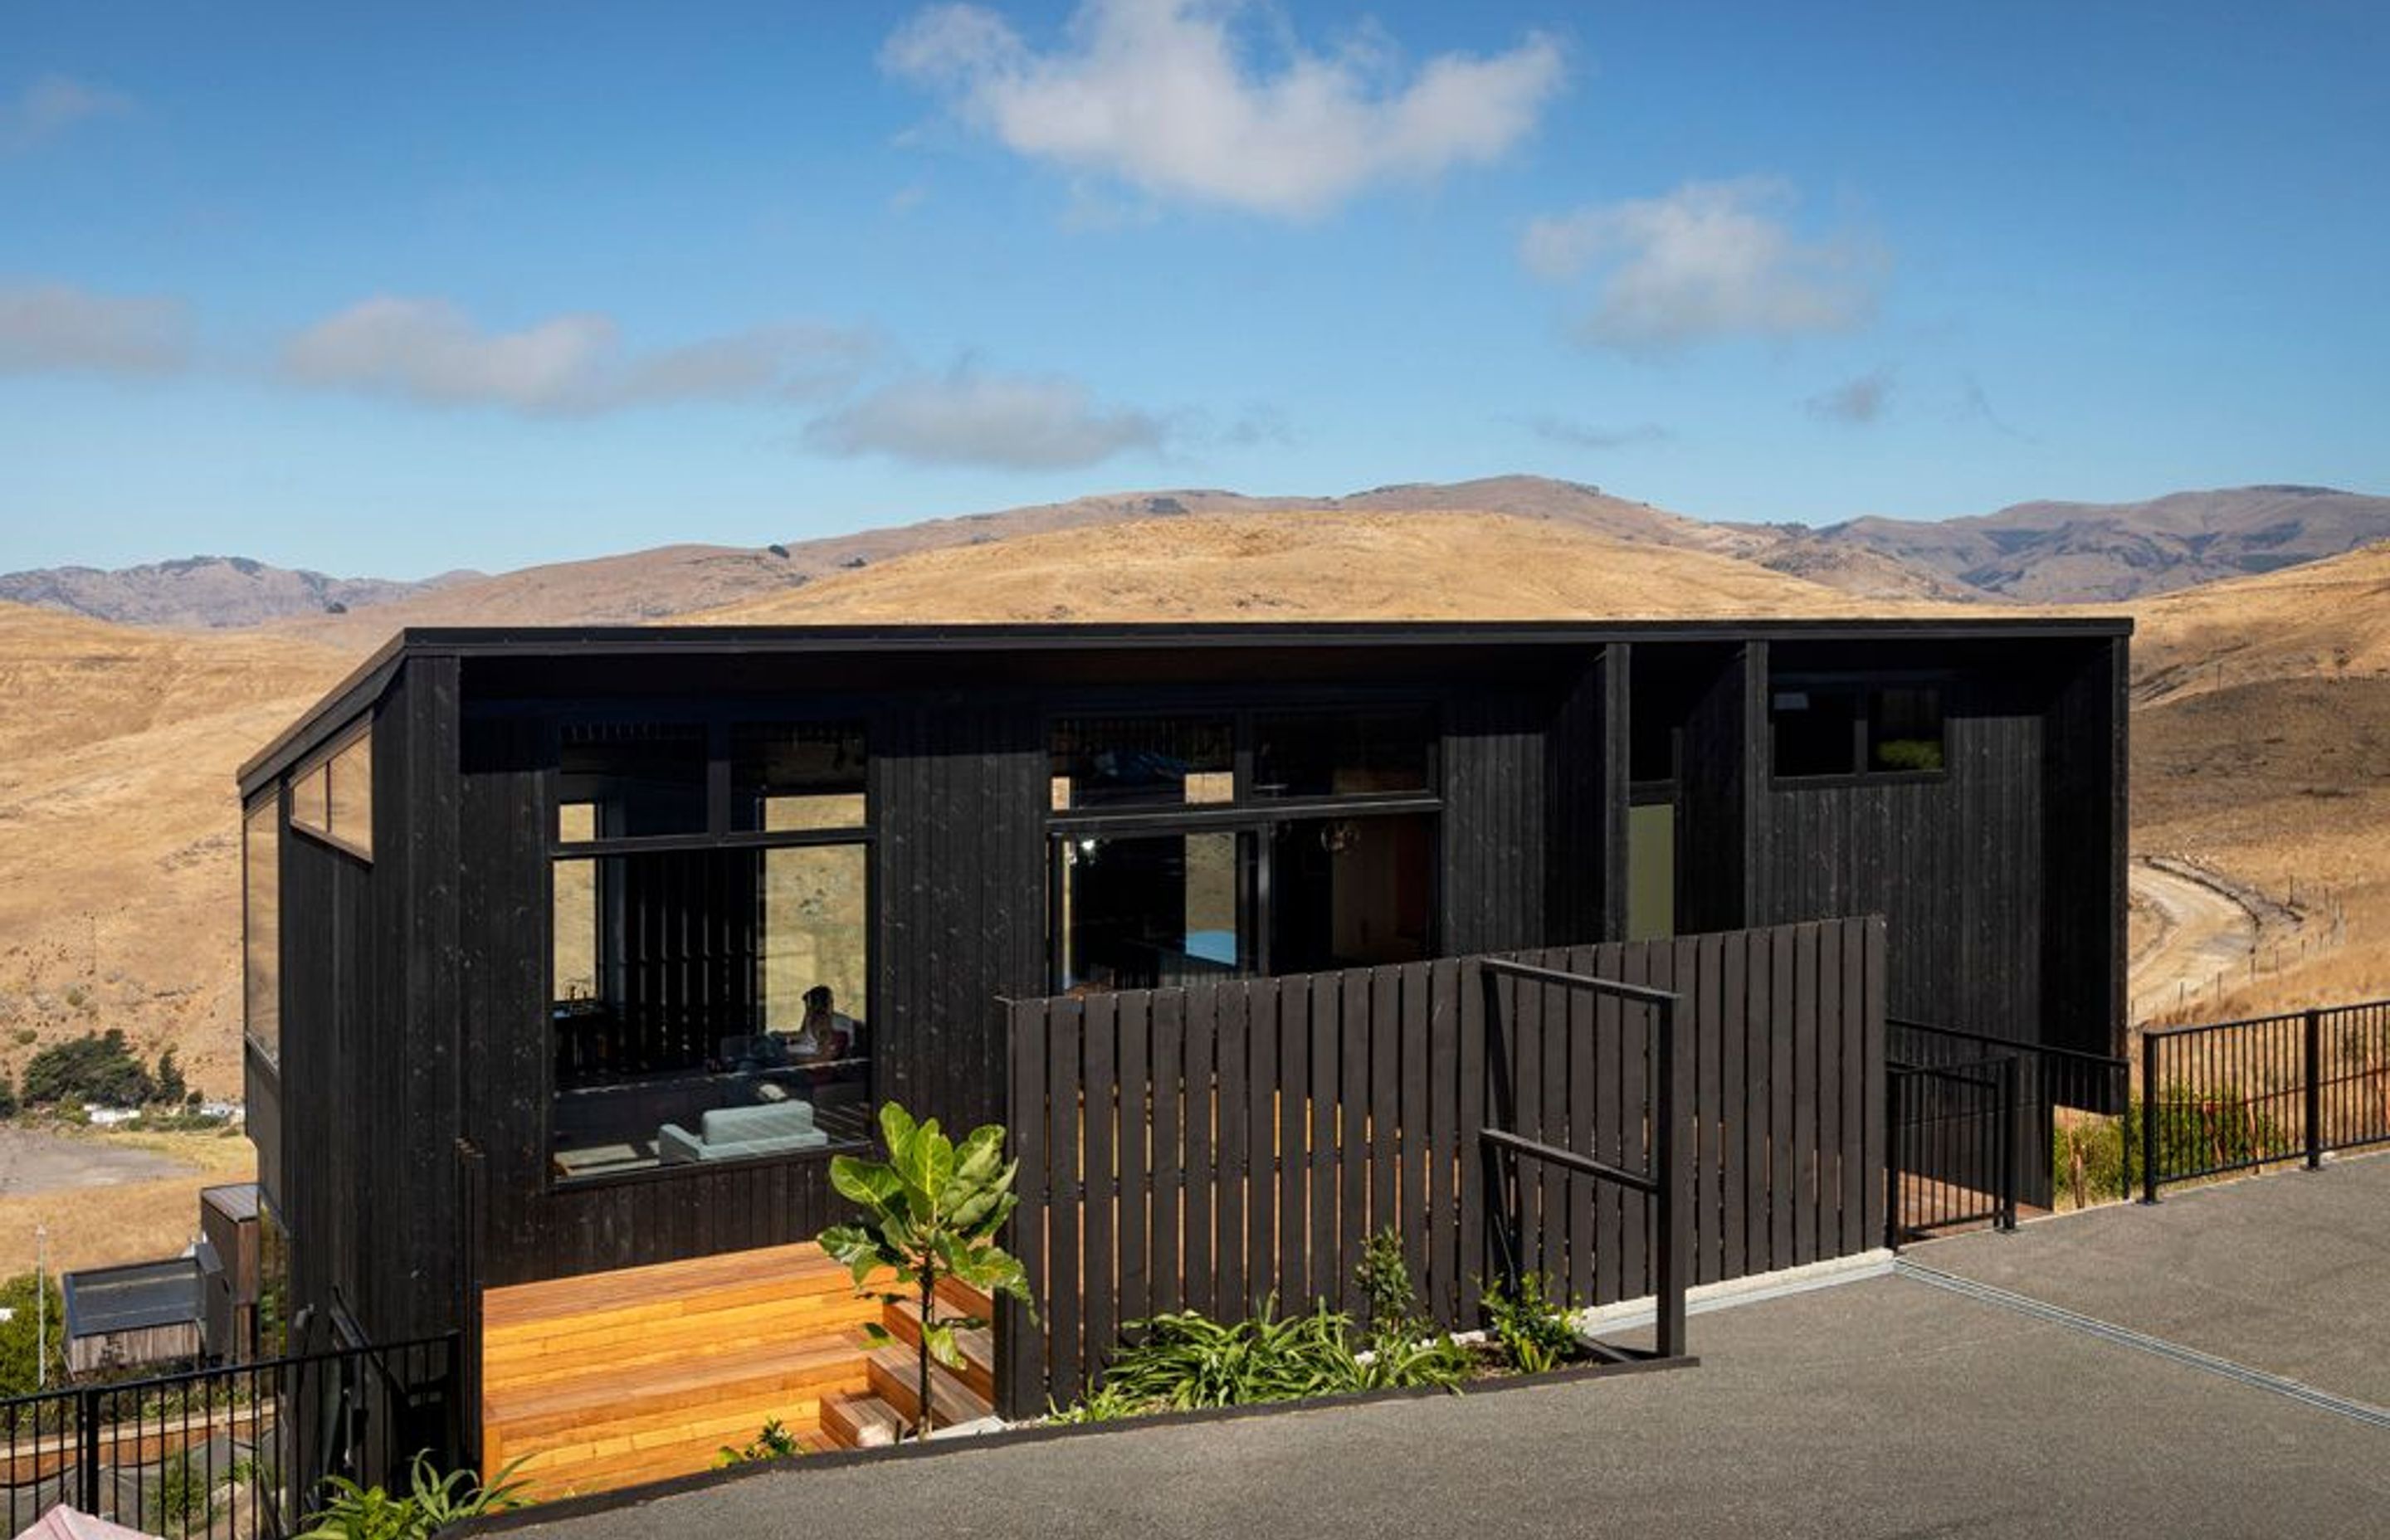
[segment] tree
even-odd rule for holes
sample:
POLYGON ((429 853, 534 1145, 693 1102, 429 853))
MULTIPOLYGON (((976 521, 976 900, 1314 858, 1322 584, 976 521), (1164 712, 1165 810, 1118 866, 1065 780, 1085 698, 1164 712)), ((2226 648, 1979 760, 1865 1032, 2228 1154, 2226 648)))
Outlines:
MULTIPOLYGON (((996 1238, 1019 1200, 1012 1191, 1018 1162, 1004 1161, 1002 1126, 983 1124, 957 1146, 932 1118, 918 1124, 902 1106, 891 1101, 880 1108, 880 1120, 888 1161, 835 1156, 829 1173, 834 1188, 863 1210, 859 1222, 830 1226, 817 1239, 828 1252, 851 1269, 857 1293, 891 1304, 906 1303, 906 1293, 872 1289, 873 1275, 886 1269, 917 1298, 919 1315, 917 1439, 927 1439, 932 1427, 932 1361, 959 1370, 965 1363, 956 1333, 987 1324, 974 1315, 939 1315, 936 1284, 948 1276, 993 1295, 1002 1293, 1032 1305, 1022 1263, 996 1245, 996 1238)), ((876 1345, 894 1341, 885 1328, 871 1324, 865 1332, 876 1345)))
POLYGON ((28 1106, 45 1106, 71 1100, 135 1108, 155 1099, 156 1086, 148 1072, 132 1054, 120 1029, 112 1029, 53 1044, 40 1050, 30 1059, 23 1075, 21 1097, 28 1106))
MULTIPOLYGON (((13 1312, 8 1319, 0 1322, 0 1396, 29 1394, 39 1389, 37 1348, 44 1326, 39 1316, 34 1275, 29 1271, 0 1283, 0 1307, 13 1312)), ((62 1298, 55 1277, 45 1277, 42 1294, 46 1296, 47 1383, 54 1387, 64 1383, 66 1369, 62 1298)))
POLYGON ((170 1046, 161 1051, 155 1074, 155 1100, 168 1104, 179 1104, 185 1101, 188 1088, 184 1073, 176 1060, 174 1048, 170 1046))

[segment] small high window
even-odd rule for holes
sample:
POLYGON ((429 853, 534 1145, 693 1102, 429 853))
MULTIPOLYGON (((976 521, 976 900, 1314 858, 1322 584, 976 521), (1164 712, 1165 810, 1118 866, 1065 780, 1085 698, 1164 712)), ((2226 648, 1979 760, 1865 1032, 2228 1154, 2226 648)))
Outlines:
POLYGON ((708 733, 703 724, 688 723, 574 724, 564 728, 558 761, 559 838, 570 841, 705 833, 708 828, 708 733))
POLYGON ((1429 712, 1420 707, 1332 712, 1268 713, 1256 719, 1254 738, 1254 795, 1266 799, 1425 792, 1430 789, 1433 727, 1429 712))
POLYGON ((1779 681, 1770 695, 1773 772, 1778 778, 1792 778, 1935 773, 1947 768, 1941 690, 1936 685, 1870 685, 1848 682, 1779 681))
POLYGON ((1226 803, 1234 798, 1234 730, 1229 718, 1142 716, 1069 717, 1055 723, 1051 745, 1052 807, 1058 811, 1137 806, 1226 803))
POLYGON ((292 827, 342 846, 353 853, 369 859, 373 850, 372 739, 370 731, 365 729, 299 773, 291 783, 290 820, 292 827))
POLYGON ((865 736, 860 723, 803 724, 738 724, 731 733, 731 829, 742 832, 783 832, 861 828, 865 823, 865 736))

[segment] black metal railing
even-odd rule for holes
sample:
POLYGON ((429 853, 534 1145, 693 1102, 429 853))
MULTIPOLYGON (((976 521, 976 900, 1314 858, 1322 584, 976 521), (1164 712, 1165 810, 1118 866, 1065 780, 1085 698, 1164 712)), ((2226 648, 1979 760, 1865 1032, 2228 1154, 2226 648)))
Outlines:
POLYGON ((2154 1203, 2163 1186, 2298 1161, 2314 1169, 2325 1153, 2390 1142, 2390 1001, 2378 1000, 2227 1022, 2145 1032, 2142 1038, 2142 1113, 2139 1129, 2143 1199, 2154 1203))
POLYGON ((411 1457, 424 1451, 445 1469, 458 1463, 460 1339, 455 1333, 388 1345, 351 1347, 111 1383, 92 1384, 0 1401, 0 1491, 6 1492, 7 1533, 18 1533, 61 1503, 148 1534, 216 1540, 270 1540, 299 1529, 323 1498, 325 1478, 339 1475, 371 1482, 401 1479, 411 1457))
MULTIPOLYGON (((1555 1165, 1647 1197, 1655 1306, 1654 1357, 1668 1359, 1686 1356, 1687 1291, 1693 1267, 1686 1175, 1689 1172, 1687 1125, 1692 1107, 1691 1060, 1677 1043, 1679 995, 1673 991, 1497 957, 1486 957, 1479 965, 1488 983, 1488 1020, 1499 1022, 1503 1016, 1500 995, 1489 986, 1497 976, 1543 984, 1647 1007, 1647 1052, 1652 1081, 1649 1115, 1651 1132, 1641 1170, 1625 1168, 1579 1151, 1523 1136, 1510 1126, 1481 1126, 1478 1136, 1488 1153, 1485 1168, 1504 1200, 1492 1212, 1515 1216, 1523 1207, 1516 1200, 1520 1161, 1555 1165)), ((1521 1249, 1507 1227, 1497 1226, 1497 1258, 1514 1298, 1519 1282, 1521 1249)), ((1492 1091, 1496 1115, 1507 1123, 1516 1121, 1516 1093, 1495 1056, 1492 1091)))
POLYGON ((1900 1239, 1979 1222, 2012 1227, 2020 1205, 2055 1204, 2062 1193, 2079 1205, 2130 1197, 2135 1148, 2129 1126, 2130 1063, 2123 1058, 2018 1041, 1982 1033, 1894 1018, 1887 1020, 1887 1114, 1893 1133, 1888 1149, 1894 1200, 1887 1205, 1887 1232, 1896 1246, 1900 1239))

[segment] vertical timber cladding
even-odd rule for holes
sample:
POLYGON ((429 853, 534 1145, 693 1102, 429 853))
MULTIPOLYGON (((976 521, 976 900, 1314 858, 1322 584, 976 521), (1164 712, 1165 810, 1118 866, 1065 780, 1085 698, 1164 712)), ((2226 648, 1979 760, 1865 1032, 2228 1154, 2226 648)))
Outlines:
MULTIPOLYGON (((1504 1252, 1547 1276, 1553 1295, 1598 1304, 1651 1293, 1655 1263, 1643 1196, 1554 1167, 1518 1165, 1515 1186, 1476 1136, 1490 1124, 1640 1171, 1651 1159, 1651 1082, 1645 1007, 1484 972, 1471 958, 1016 1002, 1008 1007, 1011 1132, 1022 1172, 1012 1238, 1040 1307, 1037 1323, 1006 1301, 998 1340, 1000 1406, 1013 1416, 1074 1398, 1099 1374, 1126 1320, 1191 1307, 1226 1319, 1255 1312, 1272 1296, 1290 1313, 1318 1300, 1358 1313, 1355 1268, 1368 1237, 1390 1226, 1404 1237, 1426 1307, 1444 1327, 1478 1326, 1478 1280, 1497 1274, 1504 1252)), ((1693 1283, 1733 1278, 1871 1250, 1883 1236, 1883 923, 1872 918, 1522 953, 1520 960, 1677 992, 1677 1049, 1690 1068, 1686 1183, 1693 1283)))
POLYGON ((2127 956, 2127 644, 2123 638, 2098 638, 2074 647, 2052 700, 2042 790, 2049 819, 2042 879, 2049 917, 2044 937, 2044 1040, 2057 1046, 2097 1054, 2122 1054, 2128 1009, 2123 959, 2127 956))

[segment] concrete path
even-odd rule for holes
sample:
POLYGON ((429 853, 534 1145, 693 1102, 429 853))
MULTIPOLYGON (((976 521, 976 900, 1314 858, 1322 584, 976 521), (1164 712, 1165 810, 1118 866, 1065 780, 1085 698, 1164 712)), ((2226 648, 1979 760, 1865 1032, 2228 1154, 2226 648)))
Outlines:
MULTIPOLYGON (((573 1517, 532 1516, 523 1533, 562 1540, 685 1535, 727 1540, 829 1529, 857 1536, 1122 1536, 1746 1534, 1887 1537, 1928 1534, 2382 1534, 2390 1507, 2390 1434, 2358 1419, 1907 1277, 1884 1277, 1695 1317, 1697 1369, 1193 1424, 1133 1424, 1053 1439, 761 1472, 634 1506, 573 1517)), ((2373 1226, 2390 1200, 2390 1160, 2171 1197, 2156 1210, 2116 1209, 1919 1249, 1916 1262, 2040 1294, 2354 1395, 2390 1394, 2390 1289, 2373 1226)))

